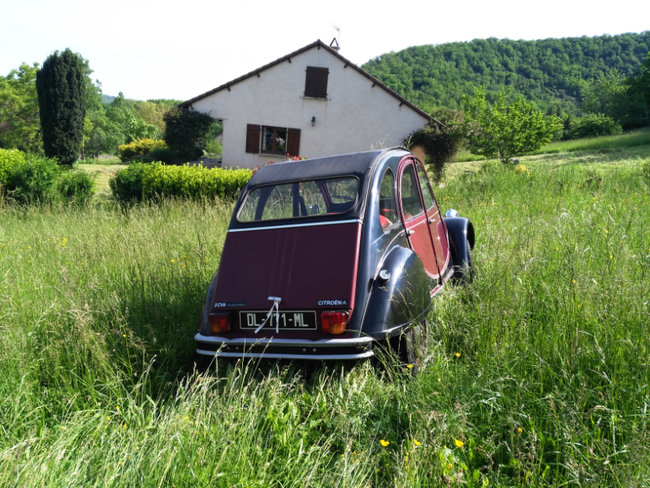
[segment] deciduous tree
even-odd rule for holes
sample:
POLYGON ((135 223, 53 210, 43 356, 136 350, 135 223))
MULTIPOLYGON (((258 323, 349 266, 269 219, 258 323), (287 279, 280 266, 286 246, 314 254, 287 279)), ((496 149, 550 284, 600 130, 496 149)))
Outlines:
POLYGON ((465 102, 465 114, 464 131, 469 143, 469 148, 473 153, 491 157, 498 156, 503 163, 508 163, 515 156, 536 150, 544 144, 550 142, 555 134, 562 129, 562 124, 557 116, 546 116, 532 103, 520 97, 510 101, 507 92, 503 89, 499 92, 493 104, 486 100, 486 91, 482 88, 477 88, 473 98, 467 98, 465 102))
POLYGON ((12 71, 5 77, 0 77, 0 147, 18 149, 29 152, 37 153, 42 151, 42 143, 40 133, 39 111, 35 80, 38 68, 36 63, 32 66, 24 64, 17 69, 12 71))

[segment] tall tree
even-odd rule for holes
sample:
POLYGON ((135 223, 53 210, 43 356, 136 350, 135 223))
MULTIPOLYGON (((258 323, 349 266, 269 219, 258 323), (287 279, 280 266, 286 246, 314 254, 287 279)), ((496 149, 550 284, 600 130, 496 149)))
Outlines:
POLYGON ((640 118, 644 121, 645 125, 650 124, 650 52, 648 52, 645 60, 636 72, 626 81, 628 97, 633 100, 637 100, 639 102, 635 105, 640 109, 642 114, 640 118))
POLYGON ((42 151, 42 143, 40 135, 39 112, 35 81, 38 68, 36 63, 32 66, 24 64, 17 69, 12 71, 5 77, 0 77, 0 147, 13 148, 36 153, 42 151))
POLYGON ((61 53, 56 52, 48 57, 36 77, 36 83, 40 112, 40 116, 44 149, 47 156, 55 158, 62 164, 71 166, 80 155, 83 136, 86 105, 85 90, 86 85, 85 64, 81 56, 67 49, 61 53))

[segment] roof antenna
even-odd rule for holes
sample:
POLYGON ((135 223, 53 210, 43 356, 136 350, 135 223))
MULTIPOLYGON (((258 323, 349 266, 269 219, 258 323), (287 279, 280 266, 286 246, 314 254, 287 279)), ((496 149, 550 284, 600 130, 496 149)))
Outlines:
MULTIPOLYGON (((338 41, 337 40, 336 36, 335 36, 330 43, 329 46, 331 48, 338 52, 340 50, 340 46, 338 41)), ((337 26, 333 24, 333 27, 337 32, 340 38, 340 35, 341 29, 337 26)))

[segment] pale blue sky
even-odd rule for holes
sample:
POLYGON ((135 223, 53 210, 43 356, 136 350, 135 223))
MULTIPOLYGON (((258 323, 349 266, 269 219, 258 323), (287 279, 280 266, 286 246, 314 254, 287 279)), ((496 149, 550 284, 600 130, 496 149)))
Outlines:
POLYGON ((109 3, 86 0, 0 0, 4 4, 0 10, 0 75, 4 76, 23 63, 42 63, 51 52, 68 48, 83 55, 94 71, 93 78, 100 81, 104 94, 115 95, 121 91, 130 99, 170 98, 184 100, 202 93, 319 39, 327 43, 335 36, 339 38, 342 55, 359 65, 381 54, 416 45, 437 44, 481 38, 538 39, 650 31, 650 0, 547 0, 540 2, 501 0, 400 0, 375 0, 368 2, 333 0, 310 2, 303 0, 212 0, 113 0, 109 3))

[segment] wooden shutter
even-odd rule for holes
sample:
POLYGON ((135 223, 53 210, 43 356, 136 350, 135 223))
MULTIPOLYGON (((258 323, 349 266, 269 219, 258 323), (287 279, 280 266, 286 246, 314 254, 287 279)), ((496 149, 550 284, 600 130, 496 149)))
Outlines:
POLYGON ((305 86, 305 97, 326 98, 327 96, 328 75, 329 71, 328 68, 314 67, 307 67, 305 86))
POLYGON ((286 147, 288 156, 300 156, 300 137, 301 133, 300 129, 295 129, 289 128, 287 135, 287 145, 286 147))
POLYGON ((261 126, 252 124, 247 124, 246 143, 246 153, 254 153, 256 154, 260 152, 260 142, 261 126))

